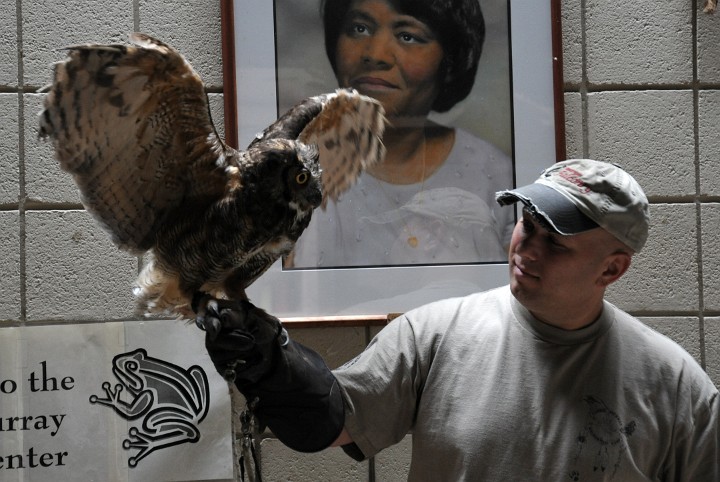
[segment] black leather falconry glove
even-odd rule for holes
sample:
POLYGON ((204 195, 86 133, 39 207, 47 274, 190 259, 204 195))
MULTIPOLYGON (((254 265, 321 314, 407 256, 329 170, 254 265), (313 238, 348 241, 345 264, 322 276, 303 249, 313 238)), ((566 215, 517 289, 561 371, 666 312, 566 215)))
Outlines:
POLYGON ((255 401, 254 412, 261 423, 268 426, 279 440, 292 449, 303 452, 319 451, 331 445, 339 435, 344 425, 344 407, 337 381, 320 356, 312 350, 290 339, 280 321, 247 301, 219 300, 205 296, 194 300, 193 308, 197 314, 197 325, 206 331, 206 348, 218 372, 228 380, 233 382, 248 401, 255 401))

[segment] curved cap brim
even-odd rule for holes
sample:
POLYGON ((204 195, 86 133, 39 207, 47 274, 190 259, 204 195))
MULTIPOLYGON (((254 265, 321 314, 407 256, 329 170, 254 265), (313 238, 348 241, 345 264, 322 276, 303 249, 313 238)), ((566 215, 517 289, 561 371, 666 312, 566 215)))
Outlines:
POLYGON ((551 187, 536 182, 516 189, 499 192, 496 197, 497 202, 503 205, 511 204, 520 201, 525 205, 536 220, 548 230, 563 235, 569 235, 576 234, 599 227, 597 223, 584 214, 565 196, 551 187))

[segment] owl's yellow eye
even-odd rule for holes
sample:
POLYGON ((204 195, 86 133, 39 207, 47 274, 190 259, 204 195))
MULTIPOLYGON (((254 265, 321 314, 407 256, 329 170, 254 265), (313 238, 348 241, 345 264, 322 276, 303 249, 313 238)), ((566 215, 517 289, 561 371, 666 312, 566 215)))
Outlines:
POLYGON ((301 171, 303 172, 298 173, 295 178, 297 184, 302 185, 306 184, 308 182, 309 178, 309 173, 305 171, 301 171))

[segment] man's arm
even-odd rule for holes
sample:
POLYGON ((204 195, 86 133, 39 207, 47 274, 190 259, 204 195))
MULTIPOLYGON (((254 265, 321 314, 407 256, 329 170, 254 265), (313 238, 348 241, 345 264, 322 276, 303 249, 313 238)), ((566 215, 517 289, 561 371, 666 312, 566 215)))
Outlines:
POLYGON ((332 445, 334 447, 347 445, 353 443, 353 441, 350 435, 344 427, 339 436, 332 445))

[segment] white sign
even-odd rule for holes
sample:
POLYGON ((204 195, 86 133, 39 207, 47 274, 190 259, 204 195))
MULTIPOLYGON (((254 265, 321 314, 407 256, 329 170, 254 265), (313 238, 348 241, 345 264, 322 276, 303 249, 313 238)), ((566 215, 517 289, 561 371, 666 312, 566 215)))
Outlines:
POLYGON ((0 330, 0 481, 108 482, 232 480, 233 468, 230 400, 227 385, 215 370, 205 350, 203 332, 183 321, 123 322, 4 328, 0 330))

